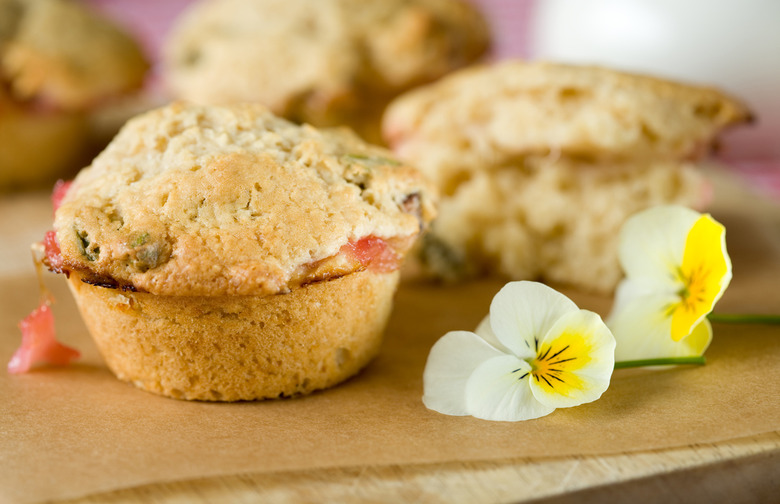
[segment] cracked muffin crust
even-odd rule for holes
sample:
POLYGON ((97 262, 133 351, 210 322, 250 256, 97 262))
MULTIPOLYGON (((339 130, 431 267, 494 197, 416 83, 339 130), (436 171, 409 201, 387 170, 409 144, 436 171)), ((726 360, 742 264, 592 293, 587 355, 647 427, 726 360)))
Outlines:
POLYGON ((370 141, 378 142, 381 111, 390 99, 406 89, 432 80, 475 61, 487 50, 489 37, 487 25, 478 10, 462 0, 225 0, 198 2, 182 18, 167 41, 165 55, 165 72, 172 91, 179 98, 205 103, 256 101, 266 104, 277 114, 295 121, 321 126, 349 125, 370 141))
POLYGON ((750 113, 744 105, 716 90, 600 68, 538 62, 507 61, 498 64, 465 69, 434 84, 410 91, 392 103, 383 119, 383 134, 396 153, 423 166, 437 184, 449 188, 455 180, 480 169, 480 163, 487 159, 493 165, 526 156, 558 156, 592 162, 648 161, 680 161, 697 159, 707 152, 716 137, 724 128, 750 120, 750 113))
POLYGON ((419 172, 393 159, 388 151, 363 143, 350 130, 319 130, 280 119, 259 104, 217 107, 177 103, 144 114, 128 122, 110 145, 68 187, 55 213, 55 229, 45 240, 48 267, 69 276, 69 283, 84 319, 108 366, 118 377, 148 391, 183 399, 230 401, 293 396, 332 386, 355 374, 377 354, 391 307, 403 257, 435 213, 432 192, 419 172))
POLYGON ((506 62, 463 70, 429 86, 410 91, 390 104, 382 122, 386 139, 398 157, 420 168, 441 191, 440 215, 421 247, 421 261, 437 276, 454 279, 478 273, 491 272, 518 279, 543 279, 597 292, 610 292, 620 279, 616 242, 618 229, 629 215, 656 204, 674 203, 701 209, 708 199, 708 190, 697 164, 724 128, 751 120, 749 112, 741 103, 715 90, 599 68, 544 63, 506 62))
POLYGON ((55 228, 65 270, 78 271, 89 281, 163 295, 209 295, 276 294, 319 279, 346 274, 363 267, 350 250, 371 245, 368 241, 381 239, 391 253, 401 258, 434 213, 430 192, 418 171, 393 160, 387 151, 364 143, 347 130, 320 131, 275 117, 262 105, 211 107, 179 103, 150 112, 130 121, 103 153, 78 175, 56 213, 55 228))

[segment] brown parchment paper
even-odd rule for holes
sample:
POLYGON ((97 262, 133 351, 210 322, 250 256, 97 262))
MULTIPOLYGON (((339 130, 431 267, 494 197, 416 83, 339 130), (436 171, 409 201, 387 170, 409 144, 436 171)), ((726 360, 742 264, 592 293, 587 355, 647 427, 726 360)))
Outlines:
MULTIPOLYGON (((490 300, 504 282, 492 279, 447 288, 409 282, 400 289, 381 355, 360 375, 337 388, 300 399, 253 403, 219 404, 184 402, 151 395, 116 380, 104 366, 83 325, 62 279, 48 273, 46 278, 57 299, 55 314, 60 339, 83 352, 78 364, 63 368, 46 368, 21 376, 8 376, 4 367, 21 339, 16 323, 38 303, 37 282, 26 251, 31 233, 40 236, 49 224, 48 200, 42 195, 0 200, 0 227, 5 247, 16 247, 18 254, 5 249, 0 273, 0 467, 0 502, 32 502, 75 497, 150 483, 231 474, 384 464, 406 464, 603 454, 664 448, 719 441, 780 430, 780 327, 716 324, 707 366, 657 370, 627 370, 615 372, 611 386, 599 402, 559 411, 539 420, 516 423, 487 422, 467 417, 449 417, 427 410, 421 402, 423 366, 431 345, 449 329, 473 329, 487 311, 490 300)), ((727 238, 734 265, 734 279, 717 311, 780 313, 780 222, 751 206, 751 199, 723 199, 727 203, 712 213, 727 226, 727 238)), ((606 315, 611 299, 566 291, 581 306, 606 315)))

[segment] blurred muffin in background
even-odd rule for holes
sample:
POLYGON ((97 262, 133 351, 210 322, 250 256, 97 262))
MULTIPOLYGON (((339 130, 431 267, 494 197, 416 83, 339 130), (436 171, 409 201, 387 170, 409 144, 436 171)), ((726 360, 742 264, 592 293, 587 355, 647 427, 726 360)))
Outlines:
POLYGON ((491 273, 516 279, 540 279, 603 294, 612 291, 622 275, 617 258, 617 233, 629 215, 657 204, 677 204, 703 210, 710 197, 710 189, 699 167, 723 129, 751 120, 751 113, 743 104, 717 90, 597 67, 509 61, 460 71, 433 84, 410 91, 390 104, 383 120, 386 139, 398 158, 419 168, 441 190, 439 216, 424 239, 420 254, 421 263, 434 275, 453 280, 478 273, 491 273))
POLYGON ((136 42, 109 21, 98 16, 77 2, 66 0, 0 0, 0 190, 35 187, 50 183, 57 178, 73 175, 95 147, 91 116, 117 98, 142 86, 148 64, 136 42))
POLYGON ((403 91, 433 80, 479 59, 489 48, 489 30, 484 18, 471 4, 461 0, 213 0, 196 2, 177 22, 165 45, 163 73, 174 97, 202 103, 262 102, 277 114, 297 122, 305 122, 319 127, 348 125, 372 143, 381 141, 379 122, 386 104, 403 91))

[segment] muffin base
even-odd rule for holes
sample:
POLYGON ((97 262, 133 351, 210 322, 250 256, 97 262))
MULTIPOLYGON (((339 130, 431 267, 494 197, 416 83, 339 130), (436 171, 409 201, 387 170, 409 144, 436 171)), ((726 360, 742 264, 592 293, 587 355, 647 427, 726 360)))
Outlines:
POLYGON ((378 273, 367 270, 294 289, 290 293, 268 296, 216 296, 212 297, 166 296, 124 291, 84 283, 77 274, 70 274, 69 285, 85 322, 109 368, 119 378, 145 390, 177 399, 212 401, 231 401, 276 398, 305 394, 338 384, 355 374, 378 354, 399 276, 398 272, 378 273))

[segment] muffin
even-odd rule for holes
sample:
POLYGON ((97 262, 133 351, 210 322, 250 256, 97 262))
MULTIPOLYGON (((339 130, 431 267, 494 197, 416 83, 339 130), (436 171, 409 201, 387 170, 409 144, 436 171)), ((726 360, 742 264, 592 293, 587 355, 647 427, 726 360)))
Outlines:
POLYGON ((621 276, 617 255, 617 231, 628 216, 653 205, 672 203, 700 209, 709 201, 708 187, 698 166, 723 128, 750 120, 750 114, 742 104, 719 91, 601 68, 509 61, 465 70, 400 97, 388 106, 383 125, 386 140, 399 158, 420 168, 441 191, 439 216, 418 253, 423 267, 435 276, 455 280, 475 274, 494 273, 515 279, 538 279, 602 293, 612 292, 621 276))
POLYGON ((0 0, 0 190, 47 184, 60 177, 73 175, 89 153, 92 140, 91 112, 106 106, 111 100, 137 90, 142 84, 148 65, 140 49, 133 39, 107 20, 98 16, 79 3, 67 0, 0 0))
POLYGON ((54 238, 49 242, 47 263, 52 270, 65 273, 84 319, 107 365, 119 378, 150 391, 175 398, 220 401, 248 400, 299 395, 334 385, 355 374, 377 354, 398 278, 401 260, 434 215, 432 196, 419 172, 392 159, 387 151, 364 143, 348 130, 319 130, 282 120, 260 105, 205 106, 176 103, 131 119, 93 163, 78 174, 55 213, 54 238))
POLYGON ((275 113, 294 121, 319 126, 348 125, 372 143, 380 141, 379 126, 382 111, 390 99, 411 87, 434 80, 451 71, 475 61, 487 50, 489 42, 488 28, 481 14, 464 0, 244 0, 212 0, 195 3, 178 21, 165 45, 164 72, 172 94, 178 98, 204 103, 224 103, 256 101, 266 104, 275 113))

